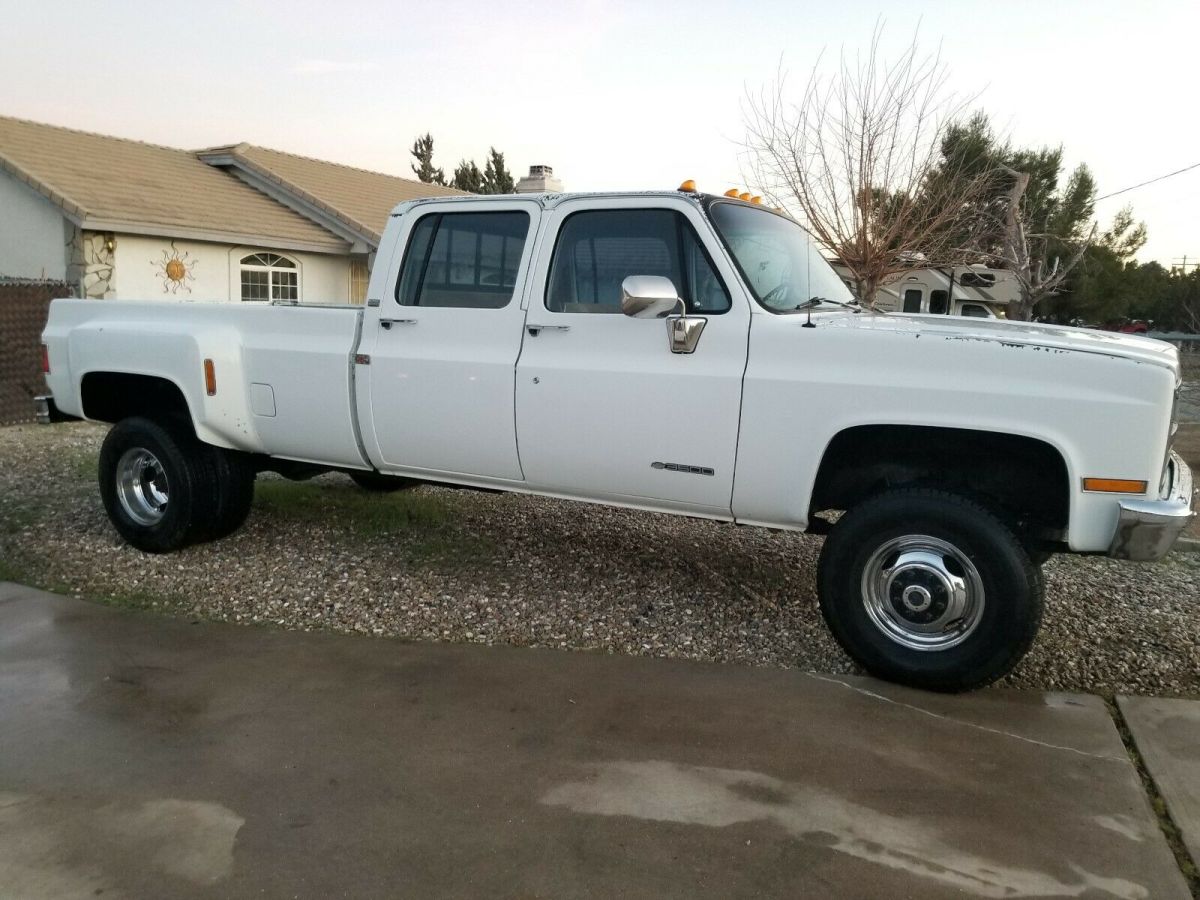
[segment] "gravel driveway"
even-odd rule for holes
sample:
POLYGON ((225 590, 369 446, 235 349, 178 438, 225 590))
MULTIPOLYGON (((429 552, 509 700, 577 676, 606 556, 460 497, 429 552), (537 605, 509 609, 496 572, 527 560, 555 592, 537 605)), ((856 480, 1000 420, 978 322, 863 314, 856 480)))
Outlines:
MULTIPOLYGON (((122 544, 105 519, 95 484, 95 459, 105 428, 75 422, 51 427, 21 426, 0 429, 0 576, 110 602, 196 617, 394 636, 408 639, 504 643, 722 661, 840 673, 856 671, 828 634, 815 604, 814 575, 821 538, 537 498, 426 487, 388 496, 368 495, 338 474, 299 484, 263 477, 248 526, 229 539, 167 556, 146 556, 122 544)), ((1029 688, 1200 696, 1200 554, 1174 554, 1161 563, 1133 565, 1098 558, 1060 557, 1047 564, 1048 604, 1042 632, 1031 653, 1005 684, 1029 688)))

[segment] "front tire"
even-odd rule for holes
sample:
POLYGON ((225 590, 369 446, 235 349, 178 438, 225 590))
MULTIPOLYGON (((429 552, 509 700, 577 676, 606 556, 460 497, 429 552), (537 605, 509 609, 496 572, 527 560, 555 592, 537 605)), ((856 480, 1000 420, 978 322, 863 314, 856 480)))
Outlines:
POLYGON ((913 488, 889 490, 846 512, 825 541, 818 569, 820 607, 830 629, 848 654, 869 673, 901 684, 938 691, 963 691, 985 685, 1009 673, 1030 648, 1042 618, 1044 587, 1040 573, 1013 532, 987 509, 961 496, 934 490, 913 488))
POLYGON ((102 500, 113 526, 129 544, 145 552, 162 553, 174 551, 204 536, 200 524, 208 521, 213 513, 212 488, 215 476, 210 458, 196 439, 140 416, 121 420, 110 430, 102 446, 99 459, 99 486, 102 500))

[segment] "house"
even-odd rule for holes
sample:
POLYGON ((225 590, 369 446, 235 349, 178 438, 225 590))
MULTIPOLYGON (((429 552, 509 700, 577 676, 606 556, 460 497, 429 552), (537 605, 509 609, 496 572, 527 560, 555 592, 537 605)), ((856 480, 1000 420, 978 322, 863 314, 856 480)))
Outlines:
POLYGON ((453 189, 244 144, 193 151, 155 145, 0 116, 0 278, 60 280, 76 286, 81 297, 214 301, 363 302, 373 255, 390 212, 397 203, 414 198, 463 193, 453 189))

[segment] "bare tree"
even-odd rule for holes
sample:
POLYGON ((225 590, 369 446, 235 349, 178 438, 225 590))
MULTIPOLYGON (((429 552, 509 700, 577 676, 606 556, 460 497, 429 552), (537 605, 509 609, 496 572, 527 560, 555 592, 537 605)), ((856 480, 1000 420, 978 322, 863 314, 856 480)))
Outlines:
POLYGON ((1025 197, 1032 176, 1003 165, 1002 172, 1012 179, 1012 184, 1001 205, 1002 219, 996 250, 982 254, 991 262, 1011 271, 1020 291, 1020 300, 1008 308, 1008 318, 1026 321, 1031 319, 1036 305, 1041 301, 1059 292, 1065 281, 1082 259, 1096 236, 1096 224, 1092 223, 1085 236, 1058 235, 1048 231, 1033 231, 1031 225, 1031 214, 1025 197), (1057 246, 1067 255, 1054 252, 1057 246))
POLYGON ((798 102, 789 101, 785 72, 757 94, 748 95, 744 110, 746 132, 744 162, 757 188, 778 206, 793 209, 820 245, 840 259, 851 272, 860 301, 872 307, 880 287, 891 277, 916 265, 944 267, 979 259, 969 248, 977 243, 967 233, 977 225, 979 205, 994 177, 994 172, 948 169, 940 155, 941 141, 972 98, 957 99, 947 88, 947 70, 938 55, 922 55, 915 37, 893 62, 884 59, 881 50, 882 28, 876 27, 867 53, 848 58, 844 52, 834 70, 825 72, 819 59, 798 102))

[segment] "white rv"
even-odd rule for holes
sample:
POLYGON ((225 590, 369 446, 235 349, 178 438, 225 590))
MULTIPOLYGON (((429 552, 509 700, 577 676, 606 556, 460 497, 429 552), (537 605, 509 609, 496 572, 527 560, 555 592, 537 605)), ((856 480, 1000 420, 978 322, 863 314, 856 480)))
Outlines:
MULTIPOLYGON (((1008 304, 1019 298, 1018 288, 1009 271, 979 265, 941 268, 914 268, 894 276, 880 289, 876 304, 879 309, 898 312, 936 314, 986 318, 1005 318, 1008 304)), ((833 268, 853 292, 853 280, 848 269, 839 261, 831 261, 833 268)))

